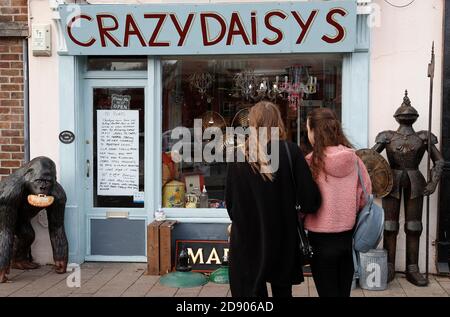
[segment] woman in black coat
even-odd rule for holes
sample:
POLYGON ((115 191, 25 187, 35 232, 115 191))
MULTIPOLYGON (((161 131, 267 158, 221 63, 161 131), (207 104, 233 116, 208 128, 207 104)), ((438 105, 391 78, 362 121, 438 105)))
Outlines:
POLYGON ((296 196, 302 208, 302 212, 311 213, 316 212, 321 203, 321 197, 317 186, 313 180, 310 170, 298 146, 294 143, 285 141, 285 130, 278 107, 268 101, 258 102, 249 112, 250 128, 279 127, 279 138, 269 141, 268 148, 272 142, 278 142, 279 158, 279 166, 269 173, 264 169, 270 156, 258 156, 256 162, 249 159, 249 145, 245 151, 246 162, 229 163, 228 170, 226 192, 226 202, 228 213, 232 222, 230 241, 229 275, 231 292, 233 297, 268 297, 266 282, 271 283, 273 297, 292 297, 292 285, 303 282, 302 262, 297 231, 297 212, 295 208, 296 196), (285 143, 287 143, 292 161, 293 170, 298 190, 294 189, 285 143))

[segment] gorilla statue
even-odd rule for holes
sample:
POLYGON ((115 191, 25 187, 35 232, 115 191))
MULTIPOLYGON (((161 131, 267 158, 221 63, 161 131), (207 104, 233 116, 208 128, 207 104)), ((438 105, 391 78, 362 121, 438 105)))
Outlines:
POLYGON ((32 262, 31 251, 31 246, 35 238, 35 234, 30 221, 35 216, 43 209, 47 210, 48 225, 56 272, 61 274, 66 272, 68 257, 68 244, 64 227, 64 216, 66 200, 66 196, 62 187, 56 180, 56 168, 54 162, 46 157, 36 157, 0 182, 0 283, 6 282, 10 267, 23 270, 38 268, 38 264, 32 262))

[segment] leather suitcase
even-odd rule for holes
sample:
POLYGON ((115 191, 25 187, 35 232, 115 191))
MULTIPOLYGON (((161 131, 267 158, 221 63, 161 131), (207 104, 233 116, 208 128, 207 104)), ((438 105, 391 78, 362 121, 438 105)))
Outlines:
POLYGON ((154 221, 147 226, 147 270, 146 274, 151 275, 159 275, 160 271, 160 237, 159 230, 160 226, 165 222, 163 221, 154 221))

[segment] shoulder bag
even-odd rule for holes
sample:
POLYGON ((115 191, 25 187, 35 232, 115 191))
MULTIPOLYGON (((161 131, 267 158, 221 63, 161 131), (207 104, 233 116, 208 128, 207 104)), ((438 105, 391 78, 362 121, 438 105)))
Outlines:
POLYGON ((309 242, 309 240, 305 231, 302 217, 299 213, 301 212, 301 206, 298 200, 297 188, 294 174, 293 169, 293 165, 289 148, 286 141, 282 143, 284 143, 286 150, 288 158, 290 169, 291 178, 293 183, 294 190, 295 196, 295 207, 297 214, 297 228, 299 239, 299 245, 301 253, 303 257, 304 264, 308 264, 312 258, 313 254, 313 250, 309 242))

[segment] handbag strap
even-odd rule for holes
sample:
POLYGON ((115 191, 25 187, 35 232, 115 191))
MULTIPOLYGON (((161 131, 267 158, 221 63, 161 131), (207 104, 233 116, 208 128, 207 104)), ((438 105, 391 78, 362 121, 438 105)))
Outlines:
POLYGON ((359 181, 362 187, 363 191, 365 195, 366 200, 368 200, 369 196, 366 189, 363 179, 361 171, 359 165, 358 160, 357 158, 356 163, 357 169, 359 181))
MULTIPOLYGON (((358 252, 353 248, 352 252, 354 268, 354 278, 359 278, 360 274, 359 268, 360 270, 359 252, 358 252)), ((356 159, 356 165, 358 174, 358 178, 359 182, 360 183, 364 193, 367 201, 369 200, 369 196, 366 189, 359 164, 358 159, 356 159)))
MULTIPOLYGON (((311 246, 307 235, 306 234, 304 226, 303 219, 297 215, 297 228, 298 236, 300 240, 300 247, 302 251, 304 256, 308 255, 311 256, 312 252, 311 246)), ((294 192, 296 204, 295 203, 295 208, 297 212, 301 212, 301 206, 299 203, 296 184, 293 169, 293 165, 290 152, 288 145, 285 140, 284 143, 289 163, 291 177, 294 187, 294 192)))
POLYGON ((286 151, 288 158, 289 165, 290 169, 291 180, 292 180, 294 186, 295 198, 296 202, 296 206, 295 206, 298 212, 300 210, 300 206, 297 195, 297 188, 293 171, 293 166, 290 151, 288 145, 286 141, 283 141, 286 151))

